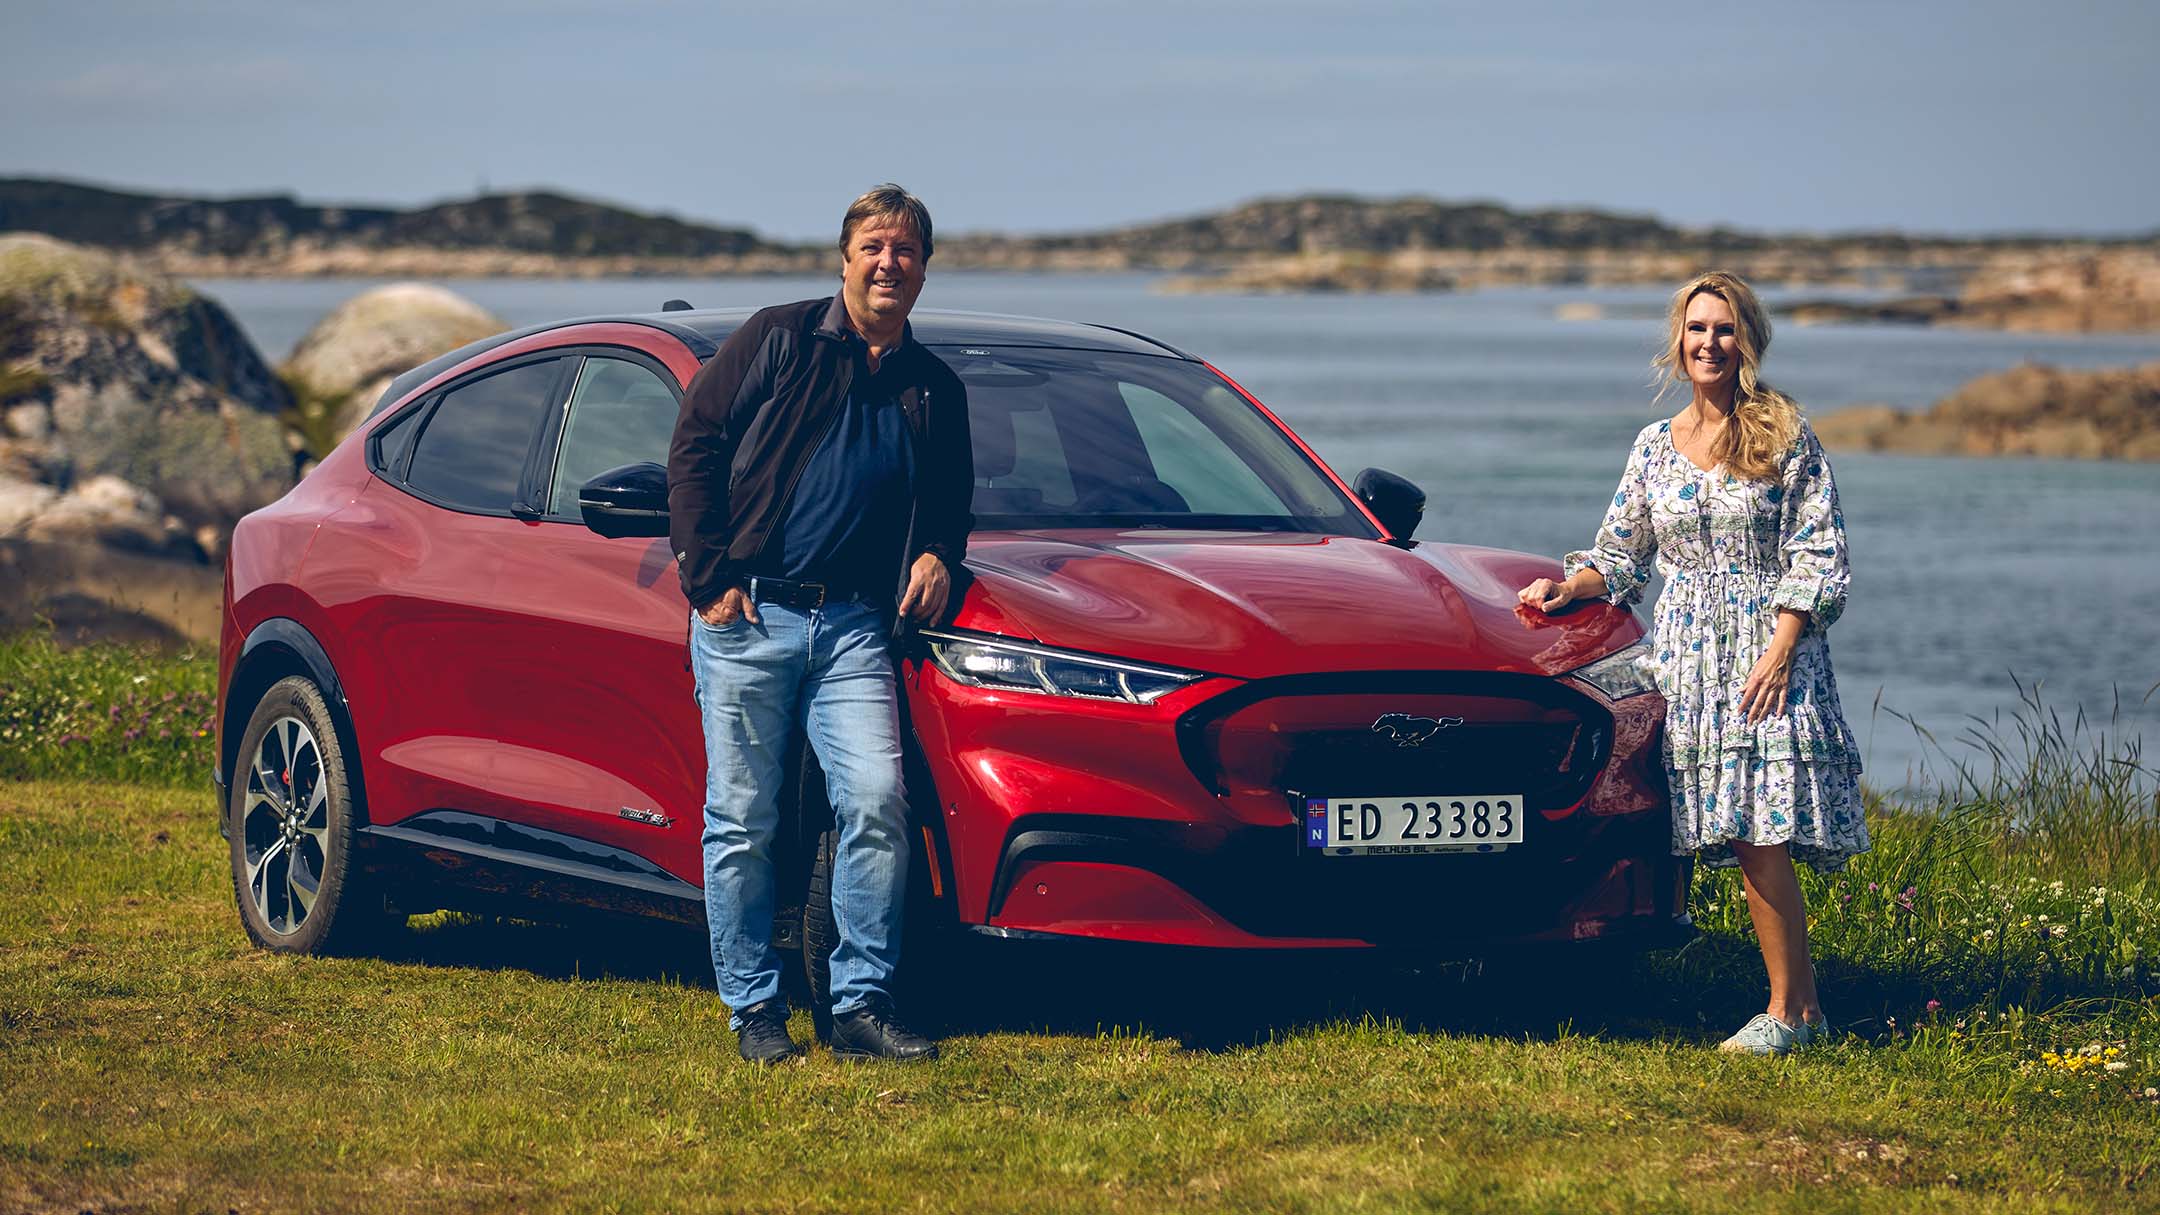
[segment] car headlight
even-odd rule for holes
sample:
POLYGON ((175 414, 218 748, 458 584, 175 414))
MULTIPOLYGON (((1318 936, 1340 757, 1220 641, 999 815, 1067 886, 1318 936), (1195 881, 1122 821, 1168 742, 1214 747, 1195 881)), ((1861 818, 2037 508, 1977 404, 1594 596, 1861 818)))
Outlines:
POLYGON ((1596 661, 1570 671, 1568 675, 1594 687, 1610 699, 1617 700, 1656 690, 1655 671, 1648 640, 1639 641, 1596 661))
POLYGON ((934 663, 948 678, 969 686, 1148 705, 1178 688, 1202 678, 1201 674, 1090 656, 987 636, 939 630, 922 630, 934 663))

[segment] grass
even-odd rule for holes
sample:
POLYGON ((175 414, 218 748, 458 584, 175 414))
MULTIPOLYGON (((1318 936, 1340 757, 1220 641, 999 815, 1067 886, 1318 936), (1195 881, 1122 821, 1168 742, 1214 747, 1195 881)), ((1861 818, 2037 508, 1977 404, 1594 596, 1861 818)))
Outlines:
POLYGON ((176 654, 105 644, 66 649, 45 632, 27 631, 0 640, 0 779, 43 778, 88 778, 172 786, 206 786, 212 765, 216 676, 214 652, 194 649, 176 654))
POLYGON ((71 745, 1 741, 0 921, 0 1210, 401 1209, 996 1210, 2066 1210, 2160 1207, 2160 892, 2146 868, 2160 807, 2132 781, 2076 793, 2029 784, 2092 774, 2092 740, 2059 728, 1918 808, 1876 807, 1876 848, 1838 876, 1805 875, 1827 1003, 1853 1034, 1833 1047, 1786 1060, 1728 1059, 1707 1047, 1761 1002, 1761 977, 1735 877, 1704 874, 1694 896, 1706 933, 1688 948, 1608 967, 1401 970, 1359 959, 1220 959, 1128 950, 997 949, 974 959, 986 988, 936 1066, 845 1068, 820 1051, 806 1064, 763 1073, 740 1066, 695 935, 433 916, 371 958, 285 958, 251 949, 238 929, 200 754, 147 749, 111 723, 190 685, 204 659, 149 660, 95 648, 62 653, 19 641, 0 651, 0 719, 43 735, 53 720, 100 723, 71 745))

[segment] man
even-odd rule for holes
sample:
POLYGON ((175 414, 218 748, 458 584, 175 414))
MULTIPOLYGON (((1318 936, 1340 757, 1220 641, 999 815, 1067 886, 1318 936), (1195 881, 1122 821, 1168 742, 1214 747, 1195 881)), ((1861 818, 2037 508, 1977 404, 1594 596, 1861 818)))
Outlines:
POLYGON ((772 932, 776 889, 772 854, 785 755, 797 729, 804 730, 824 772, 839 834, 832 895, 839 938, 830 967, 834 1053, 844 1058, 929 1059, 937 1047, 902 1024, 893 1010, 889 983, 899 952, 908 849, 895 679, 888 646, 896 615, 921 624, 941 617, 971 528, 972 463, 964 389, 950 369, 913 339, 907 322, 932 252, 932 220, 922 202, 890 183, 867 192, 848 207, 841 230, 842 284, 838 296, 764 309, 735 332, 691 383, 672 439, 669 462, 672 538, 693 616, 690 642, 709 765, 703 843, 707 911, 719 993, 730 1007, 743 1058, 768 1064, 795 1057, 772 932))

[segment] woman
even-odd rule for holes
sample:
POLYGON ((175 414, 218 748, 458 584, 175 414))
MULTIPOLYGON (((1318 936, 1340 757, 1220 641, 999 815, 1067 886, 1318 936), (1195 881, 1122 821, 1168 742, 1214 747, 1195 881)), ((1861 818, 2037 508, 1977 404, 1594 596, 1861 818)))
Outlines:
POLYGON ((1712 271, 1689 282, 1673 296, 1665 347, 1653 362, 1667 384, 1688 384, 1693 398, 1677 416, 1645 427, 1634 440, 1622 479, 1591 550, 1566 555, 1564 580, 1537 579, 1518 593, 1521 602, 1548 613, 1587 597, 1632 603, 1649 578, 1653 559, 1668 581, 1657 605, 1653 641, 1659 688, 1668 702, 1665 755, 1672 796, 1674 850, 1711 866, 1740 866, 1771 989, 1767 1008, 1721 1045, 1724 1050, 1780 1055, 1828 1034, 1808 954, 1806 917, 1794 861, 1833 871, 1868 846, 1859 789, 1860 759, 1837 695, 1824 633, 1843 609, 1849 578, 1845 531, 1829 466, 1819 442, 1791 399, 1761 381, 1758 370, 1772 333, 1756 296, 1738 276, 1712 271))

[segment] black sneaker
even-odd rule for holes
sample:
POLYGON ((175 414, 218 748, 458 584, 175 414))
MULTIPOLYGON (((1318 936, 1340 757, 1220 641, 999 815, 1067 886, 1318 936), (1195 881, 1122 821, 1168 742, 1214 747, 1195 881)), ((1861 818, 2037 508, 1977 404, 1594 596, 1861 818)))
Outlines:
POLYGON ((936 1059, 939 1054, 937 1044, 900 1024, 888 1000, 872 1000, 861 1007, 835 1018, 830 1044, 836 1058, 852 1061, 879 1059, 899 1061, 923 1061, 936 1059))
POLYGON ((783 999, 772 998, 753 1005, 739 1012, 738 1048, 742 1058, 753 1063, 774 1064, 801 1057, 802 1051, 787 1030, 788 1007, 783 999))

